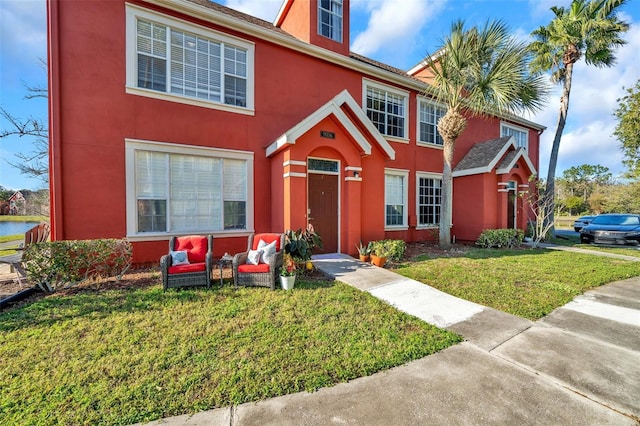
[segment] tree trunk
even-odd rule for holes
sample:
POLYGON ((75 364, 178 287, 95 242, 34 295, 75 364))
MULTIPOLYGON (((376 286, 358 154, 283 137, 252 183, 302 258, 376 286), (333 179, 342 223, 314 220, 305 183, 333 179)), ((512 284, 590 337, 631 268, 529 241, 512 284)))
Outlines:
POLYGON ((555 190, 555 175, 558 157, 560 142, 566 122, 569 104, 569 99, 571 87, 573 63, 568 63, 566 66, 560 109, 556 131, 553 142, 549 163, 545 192, 544 196, 549 200, 544 204, 548 210, 545 216, 547 223, 553 224, 551 228, 551 233, 555 238, 555 204, 554 200, 555 190))
POLYGON ((451 245, 452 205, 453 186, 452 166, 455 143, 460 134, 463 132, 467 124, 466 118, 459 112, 453 109, 449 109, 439 121, 437 127, 438 131, 443 138, 443 164, 442 191, 439 230, 439 246, 443 249, 449 249, 451 245))
POLYGON ((443 249, 449 249, 451 246, 451 237, 450 226, 452 222, 452 197, 453 193, 452 188, 453 179, 452 174, 452 165, 455 142, 455 140, 443 137, 443 171, 442 182, 441 205, 441 211, 439 227, 439 247, 443 249))

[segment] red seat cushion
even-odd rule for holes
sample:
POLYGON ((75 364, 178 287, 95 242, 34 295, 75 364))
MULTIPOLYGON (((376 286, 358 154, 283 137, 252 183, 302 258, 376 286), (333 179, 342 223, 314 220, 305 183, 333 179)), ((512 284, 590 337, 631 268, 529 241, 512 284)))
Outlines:
POLYGON ((183 237, 177 237, 174 244, 174 251, 187 251, 187 255, 190 263, 194 263, 205 262, 206 255, 208 251, 208 244, 207 237, 201 236, 187 236, 183 237))
POLYGON ((169 274, 176 274, 190 272, 198 272, 206 270, 206 264, 202 262, 200 263, 196 263, 184 264, 175 266, 171 266, 167 269, 169 274))
POLYGON ((276 241, 276 250, 278 253, 281 249, 280 244, 281 238, 281 234, 275 233, 264 233, 260 234, 255 234, 252 245, 252 250, 256 250, 261 239, 268 244, 273 243, 271 242, 276 241))
POLYGON ((269 265, 267 264, 262 263, 257 265, 247 264, 242 264, 238 266, 238 272, 241 273, 265 273, 270 271, 269 265))

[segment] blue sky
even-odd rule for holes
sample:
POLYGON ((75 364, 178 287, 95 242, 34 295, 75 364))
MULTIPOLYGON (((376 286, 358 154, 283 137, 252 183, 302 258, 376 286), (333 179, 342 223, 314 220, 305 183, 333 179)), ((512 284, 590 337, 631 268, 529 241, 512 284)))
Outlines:
MULTIPOLYGON (((408 69, 419 62, 427 53, 436 51, 454 20, 463 19, 469 25, 483 24, 489 19, 502 19, 507 22, 515 36, 527 40, 531 31, 552 20, 551 5, 568 6, 569 0, 351 0, 351 50, 401 69, 408 69)), ((624 95, 624 88, 632 87, 640 77, 640 63, 636 53, 640 51, 640 10, 637 0, 631 0, 620 9, 622 18, 632 25, 625 38, 629 43, 617 52, 618 62, 612 69, 598 69, 579 62, 575 68, 568 120, 560 148, 557 176, 570 167, 585 164, 598 164, 608 167, 615 176, 623 172, 622 157, 617 141, 611 136, 616 123, 613 114, 619 98, 624 95)), ((15 116, 22 118, 32 116, 46 120, 47 109, 45 100, 23 100, 26 91, 24 84, 46 86, 46 73, 38 59, 46 59, 46 13, 44 0, 0 0, 0 105, 15 116)), ((16 161, 15 153, 32 151, 29 141, 22 138, 0 139, 0 186, 11 189, 37 189, 43 186, 40 181, 23 176, 5 161, 16 161)), ((540 154, 540 175, 545 177, 559 108, 559 87, 556 87, 545 109, 532 116, 524 117, 546 126, 547 130, 543 133, 540 154)), ((282 0, 216 0, 217 2, 272 22, 281 6, 282 0)), ((6 129, 7 123, 0 120, 0 129, 6 129)))

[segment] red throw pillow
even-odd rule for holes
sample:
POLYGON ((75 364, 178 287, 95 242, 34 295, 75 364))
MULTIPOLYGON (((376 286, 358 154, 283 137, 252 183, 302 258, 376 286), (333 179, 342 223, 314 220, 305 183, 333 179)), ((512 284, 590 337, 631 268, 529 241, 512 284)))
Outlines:
POLYGON ((189 262, 194 263, 205 262, 206 255, 208 250, 208 242, 206 237, 200 236, 188 236, 186 237, 180 237, 176 238, 174 250, 176 251, 181 250, 187 251, 189 262))

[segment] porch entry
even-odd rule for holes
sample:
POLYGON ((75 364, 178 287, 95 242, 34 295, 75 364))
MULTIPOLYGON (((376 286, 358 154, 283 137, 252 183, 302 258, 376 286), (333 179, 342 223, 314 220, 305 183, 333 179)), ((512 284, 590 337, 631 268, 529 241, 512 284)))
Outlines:
POLYGON ((309 158, 307 166, 308 178, 308 223, 312 224, 315 230, 322 238, 323 246, 323 250, 318 251, 324 253, 333 253, 338 252, 339 230, 338 221, 339 211, 339 162, 334 160, 318 159, 309 158))

